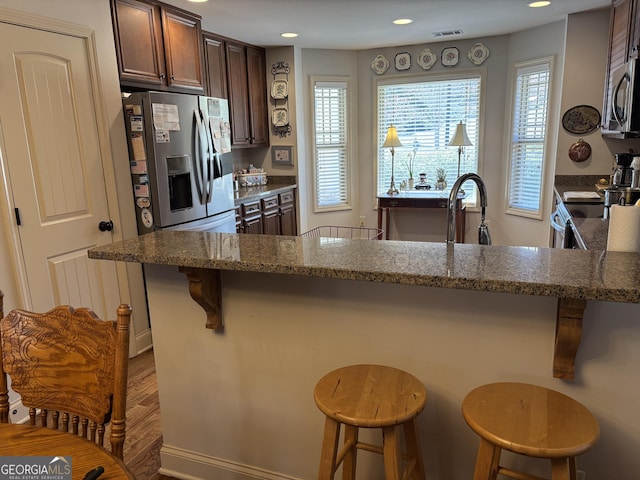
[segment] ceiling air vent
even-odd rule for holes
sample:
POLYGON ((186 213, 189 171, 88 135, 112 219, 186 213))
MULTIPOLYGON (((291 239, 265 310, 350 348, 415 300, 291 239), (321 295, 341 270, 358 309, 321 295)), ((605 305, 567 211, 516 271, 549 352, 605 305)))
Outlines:
POLYGON ((438 37, 448 37, 458 35, 460 35, 464 32, 460 29, 457 29, 453 30, 443 31, 437 32, 433 32, 433 36, 437 38, 438 37))

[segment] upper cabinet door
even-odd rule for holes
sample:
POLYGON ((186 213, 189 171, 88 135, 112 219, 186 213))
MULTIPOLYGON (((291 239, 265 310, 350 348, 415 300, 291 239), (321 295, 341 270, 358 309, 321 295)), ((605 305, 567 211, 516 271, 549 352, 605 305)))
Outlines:
POLYGON ((263 49, 244 44, 229 41, 225 42, 226 50, 228 89, 231 114, 232 145, 236 147, 242 147, 269 146, 269 127, 267 117, 267 96, 265 58, 265 53, 263 49))
POLYGON ((175 86, 187 88, 193 88, 203 92, 204 86, 202 79, 202 67, 203 59, 201 51, 201 29, 199 17, 190 15, 183 11, 174 11, 173 9, 163 8, 162 13, 163 36, 167 75, 167 83, 169 87, 175 86))
POLYGON ((266 77, 265 54, 264 50, 252 47, 247 47, 247 68, 248 82, 251 140, 252 144, 259 145, 269 145, 269 131, 267 107, 267 96, 266 77))
POLYGON ((205 58, 205 70, 207 74, 207 95, 218 98, 228 98, 227 89, 227 79, 226 60, 224 40, 209 33, 203 33, 203 43, 205 58))
POLYGON ((226 47, 227 72, 228 76, 228 88, 230 108, 232 143, 235 146, 247 146, 251 144, 248 114, 248 94, 246 52, 245 46, 227 42, 226 47))
POLYGON ((159 2, 142 0, 111 0, 113 25, 121 84, 125 86, 148 89, 195 93, 204 93, 203 72, 203 60, 201 44, 201 26, 200 17, 191 13, 159 2))
POLYGON ((160 9, 156 6, 133 0, 112 0, 112 13, 114 25, 114 32, 119 71, 121 82, 142 82, 154 86, 160 86, 164 83, 165 73, 165 64, 163 48, 160 9))

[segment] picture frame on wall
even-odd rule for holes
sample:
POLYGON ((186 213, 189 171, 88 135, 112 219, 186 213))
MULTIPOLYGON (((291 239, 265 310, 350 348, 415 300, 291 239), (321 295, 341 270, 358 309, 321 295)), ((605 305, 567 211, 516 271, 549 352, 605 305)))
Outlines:
POLYGON ((271 153, 272 151, 272 165, 293 165, 292 146, 272 146, 271 153))

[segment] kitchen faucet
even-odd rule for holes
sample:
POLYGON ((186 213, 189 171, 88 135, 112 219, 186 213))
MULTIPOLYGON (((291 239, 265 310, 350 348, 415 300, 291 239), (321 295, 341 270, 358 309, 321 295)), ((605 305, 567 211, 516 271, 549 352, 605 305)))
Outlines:
POLYGON ((473 180, 478 187, 480 199, 481 213, 481 223, 478 230, 478 243, 482 245, 491 245, 491 239, 488 227, 485 222, 485 211, 487 204, 487 194, 485 185, 481 177, 474 173, 467 173, 460 176, 456 181, 451 189, 448 204, 448 219, 447 242, 451 244, 455 243, 456 219, 456 208, 457 198, 463 183, 468 180, 473 180))

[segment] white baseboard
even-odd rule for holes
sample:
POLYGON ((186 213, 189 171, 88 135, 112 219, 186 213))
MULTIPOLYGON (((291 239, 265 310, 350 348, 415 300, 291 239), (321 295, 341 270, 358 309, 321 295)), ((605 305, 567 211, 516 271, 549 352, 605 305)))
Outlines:
POLYGON ((185 480, 207 479, 226 480, 303 480, 296 477, 289 476, 281 473, 269 471, 260 468, 202 454, 163 444, 160 451, 161 463, 160 473, 169 476, 185 480))
POLYGON ((135 349, 136 355, 143 353, 153 347, 152 338, 152 333, 150 328, 135 336, 135 349))

